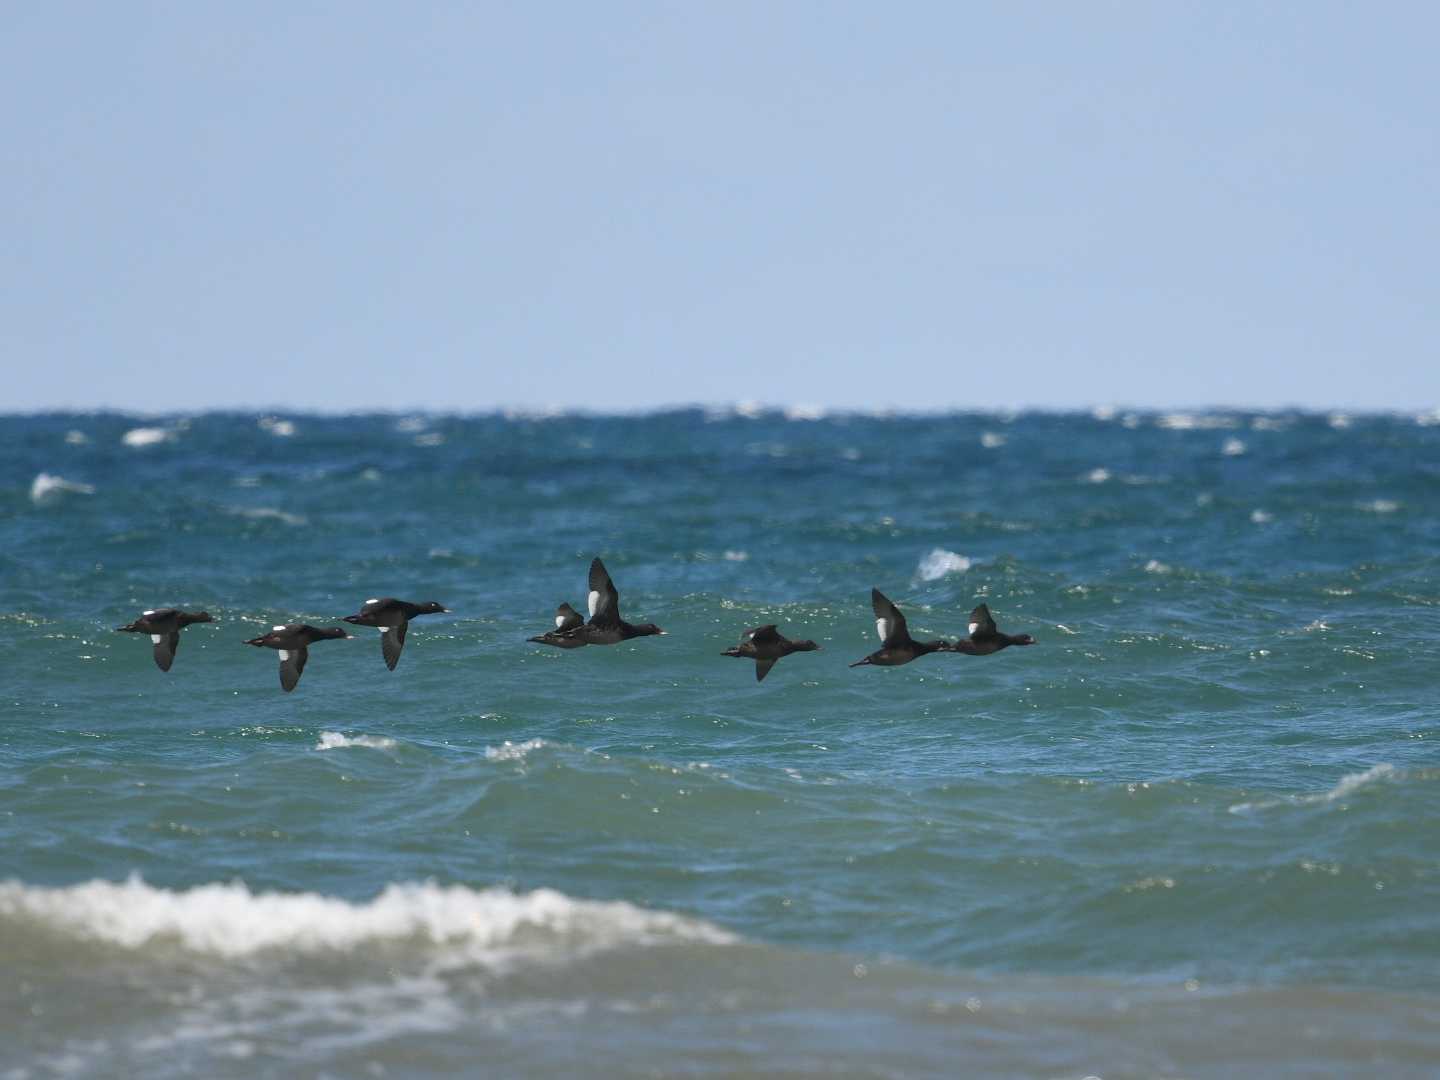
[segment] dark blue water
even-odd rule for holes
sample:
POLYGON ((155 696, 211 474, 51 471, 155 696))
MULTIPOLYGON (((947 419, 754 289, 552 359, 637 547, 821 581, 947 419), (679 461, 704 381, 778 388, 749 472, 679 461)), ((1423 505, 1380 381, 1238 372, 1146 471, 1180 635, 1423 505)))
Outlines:
POLYGON ((957 1060, 985 1075, 1425 1075, 1440 1057, 1440 768, 1435 752, 1440 614, 1440 429, 1427 418, 1249 414, 879 417, 680 412, 640 417, 37 416, 0 419, 0 917, 0 1075, 665 1075, 952 1075, 957 1060), (415 621, 396 672, 385 670, 375 630, 316 644, 297 690, 281 692, 276 654, 239 643, 287 620, 327 625, 384 595, 439 600, 454 612, 415 621), (1039 644, 986 657, 931 655, 902 668, 847 667, 876 647, 871 586, 897 600, 917 638, 962 636, 975 603, 1039 644), (668 635, 567 652, 531 643, 563 600, 584 610, 587 566, 599 554, 611 570, 626 618, 659 623, 668 635), (209 610, 219 621, 186 629, 171 672, 156 669, 147 638, 112 630, 157 605, 209 610), (759 684, 751 663, 718 656, 749 628, 769 621, 825 650, 786 658, 759 684))

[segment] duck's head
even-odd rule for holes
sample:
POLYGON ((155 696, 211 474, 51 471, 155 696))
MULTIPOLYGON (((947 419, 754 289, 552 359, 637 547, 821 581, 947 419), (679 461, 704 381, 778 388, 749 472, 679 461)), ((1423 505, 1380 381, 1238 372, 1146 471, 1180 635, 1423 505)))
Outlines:
POLYGON ((440 603, 433 601, 429 601, 417 605, 417 614, 450 613, 450 609, 444 608, 440 603))
POLYGON ((665 635, 668 633, 652 623, 638 624, 634 628, 635 632, 635 636, 644 636, 665 635))

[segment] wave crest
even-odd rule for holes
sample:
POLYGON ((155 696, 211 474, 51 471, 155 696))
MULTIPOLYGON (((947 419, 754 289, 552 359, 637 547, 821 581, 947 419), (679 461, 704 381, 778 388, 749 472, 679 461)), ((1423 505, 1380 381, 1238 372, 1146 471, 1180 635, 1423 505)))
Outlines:
POLYGON ((206 884, 182 891, 152 887, 135 874, 123 882, 96 880, 61 888, 32 887, 18 881, 0 882, 0 920, 27 923, 74 939, 139 949, 151 943, 174 943, 189 951, 235 959, 271 949, 303 953, 347 951, 368 942, 419 940, 431 944, 461 946, 479 961, 487 954, 517 951, 578 955, 610 948, 684 943, 733 944, 740 939, 706 922, 670 912, 650 912, 625 902, 576 900, 550 888, 521 894, 500 888, 477 890, 460 885, 442 886, 432 882, 392 883, 370 901, 356 903, 316 893, 251 892, 243 882, 206 884))

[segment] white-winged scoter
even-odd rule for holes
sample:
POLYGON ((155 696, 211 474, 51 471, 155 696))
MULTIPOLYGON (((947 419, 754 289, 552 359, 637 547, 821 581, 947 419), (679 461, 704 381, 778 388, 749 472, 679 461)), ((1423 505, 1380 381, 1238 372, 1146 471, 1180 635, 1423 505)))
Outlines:
POLYGON ((906 664, 920 656, 947 648, 947 642, 940 640, 929 642, 917 642, 910 637, 905 618, 892 602, 876 589, 872 588, 872 605, 876 618, 877 628, 882 644, 880 649, 850 666, 872 665, 895 666, 906 664))
POLYGON ((770 624, 747 631, 742 637, 742 644, 723 651, 720 655, 755 659, 756 681, 762 681, 778 660, 795 652, 810 651, 821 651, 821 647, 811 640, 792 640, 778 633, 776 624, 770 624))
POLYGON ((303 672, 308 656, 308 646, 320 640, 337 639, 349 639, 354 637, 339 627, 319 628, 308 624, 288 623, 281 626, 274 626, 271 631, 256 638, 245 640, 244 644, 277 649, 280 661, 280 683, 286 692, 293 690, 303 672))
POLYGON ((557 629, 527 640, 565 648, 577 648, 586 645, 614 644, 638 637, 667 634, 653 623, 632 625, 619 617, 618 594, 600 558, 596 557, 592 562, 589 574, 589 622, 579 623, 579 614, 563 603, 557 613, 557 629))
POLYGON ((1012 635, 999 632, 986 604, 982 603, 973 610, 970 616, 969 636, 945 647, 944 651, 980 656, 992 654, 1012 645, 1032 645, 1037 643, 1034 638, 1027 634, 1012 635))
POLYGON ((209 613, 202 611, 193 613, 171 608, 163 608, 145 611, 132 624, 114 629, 121 631, 149 634, 152 640, 154 660, 162 671, 168 672, 172 665, 179 640, 179 631, 188 625, 216 621, 209 613))
POLYGON ((357 615, 344 617, 340 620, 351 624, 381 629, 382 656, 388 668, 393 671, 398 663, 404 643, 409 620, 421 615, 444 613, 449 613, 449 609, 434 601, 415 604, 389 597, 367 600, 357 615))

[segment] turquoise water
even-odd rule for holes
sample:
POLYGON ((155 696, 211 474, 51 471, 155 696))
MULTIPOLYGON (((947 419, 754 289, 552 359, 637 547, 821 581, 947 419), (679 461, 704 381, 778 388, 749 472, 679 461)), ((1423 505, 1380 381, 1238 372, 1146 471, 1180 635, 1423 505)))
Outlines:
POLYGON ((0 1076, 1216 1076, 1432 1076, 1440 1066, 1440 799, 1435 666, 1440 643, 1440 427, 1424 417, 1233 413, 799 418, 690 411, 632 418, 49 415, 0 419, 0 1076), (297 690, 280 691, 275 653, 239 644, 281 620, 329 625, 380 595, 440 601, 454 612, 415 621, 396 672, 384 669, 376 631, 315 645, 297 690), (938 654, 895 669, 847 667, 876 647, 870 587, 899 602, 916 637, 961 637, 975 602, 1040 644, 983 658, 938 654), (603 555, 631 622, 656 621, 668 636, 564 652, 524 640, 551 627, 560 601, 584 607, 588 563, 603 555), (156 605, 209 610, 219 622, 187 628, 168 676, 153 665, 148 639, 111 630, 156 605), (783 659, 765 681, 720 651, 766 621, 825 650, 783 659))

